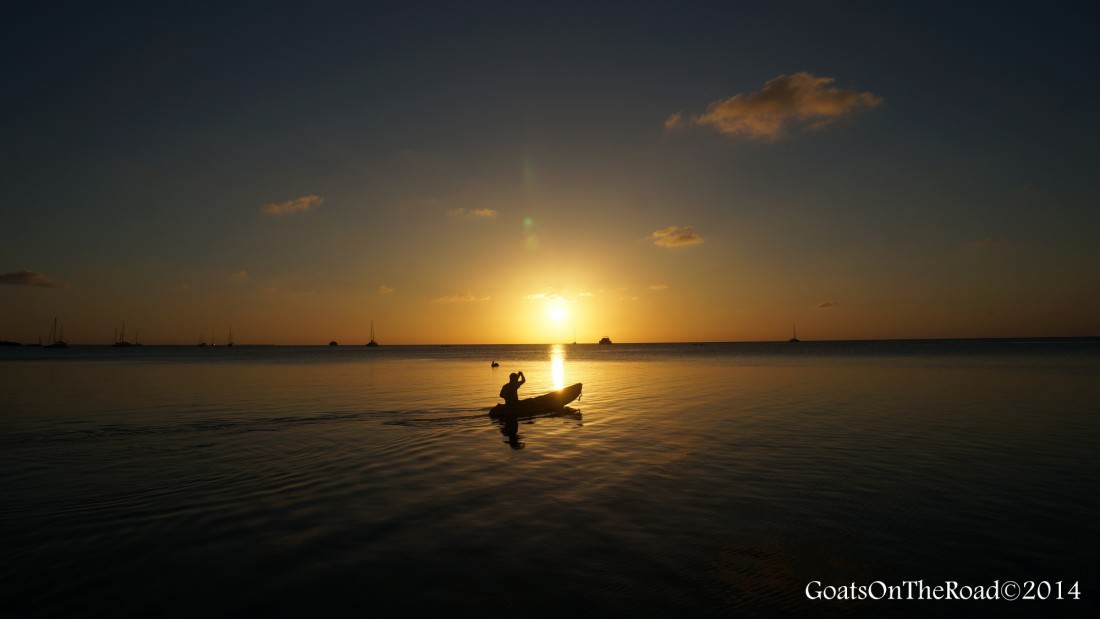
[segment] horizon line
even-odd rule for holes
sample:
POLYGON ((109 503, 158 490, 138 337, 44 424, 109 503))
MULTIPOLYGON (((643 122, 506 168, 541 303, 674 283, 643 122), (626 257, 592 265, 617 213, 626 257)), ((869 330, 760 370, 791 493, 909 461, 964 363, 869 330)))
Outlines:
MULTIPOLYGON (((1069 340, 1100 340, 1100 334, 1079 336, 1019 336, 963 337, 875 338, 822 339, 802 339, 797 342, 791 342, 787 339, 765 340, 692 340, 670 341, 621 341, 608 345, 595 342, 533 342, 459 343, 380 344, 378 348, 395 347, 445 347, 468 346, 572 346, 577 345, 596 346, 642 345, 713 344, 782 344, 833 343, 912 342, 981 341, 1046 341, 1069 340)), ((232 346, 225 344, 204 346, 211 348, 264 347, 338 347, 345 348, 366 347, 367 342, 333 345, 326 343, 243 343, 235 342, 232 346)), ((152 347, 165 347, 198 348, 203 346, 196 344, 174 343, 150 343, 133 346, 137 348, 152 347)), ((91 344, 69 343, 69 347, 95 347, 114 348, 112 343, 97 343, 91 344)), ((35 343, 26 344, 13 340, 0 340, 11 347, 40 347, 35 343)))

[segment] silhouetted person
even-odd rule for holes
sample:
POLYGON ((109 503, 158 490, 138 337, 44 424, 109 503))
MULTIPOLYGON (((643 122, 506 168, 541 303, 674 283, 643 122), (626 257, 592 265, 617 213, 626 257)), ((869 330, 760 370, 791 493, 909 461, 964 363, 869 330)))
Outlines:
POLYGON ((504 399, 507 406, 516 405, 519 401, 518 394, 518 390, 526 381, 522 371, 509 374, 509 382, 501 387, 499 396, 504 399))

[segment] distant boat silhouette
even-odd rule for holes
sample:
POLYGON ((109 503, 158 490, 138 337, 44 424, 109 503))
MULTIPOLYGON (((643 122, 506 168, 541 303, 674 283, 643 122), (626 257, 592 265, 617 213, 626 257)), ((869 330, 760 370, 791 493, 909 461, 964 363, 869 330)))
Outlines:
POLYGON ((115 336, 115 340, 112 346, 115 347, 131 347, 135 344, 125 340, 125 324, 124 322, 120 330, 116 332, 115 336))
POLYGON ((800 341, 797 337, 796 327, 795 323, 792 323, 792 336, 788 341, 788 342, 793 343, 799 343, 800 341))
POLYGON ((371 322, 371 328, 370 339, 366 346, 371 347, 376 347, 380 345, 375 339, 375 333, 374 329, 373 320, 371 322))
POLYGON ((491 367, 499 367, 499 363, 494 360, 491 364, 491 367))
POLYGON ((51 348, 67 348, 68 344, 64 341, 63 326, 59 327, 59 325, 56 317, 54 317, 49 339, 49 343, 44 347, 51 348))
POLYGON ((229 329, 228 337, 227 346, 231 347, 234 346, 233 335, 232 328, 229 329))
POLYGON ((609 337, 605 336, 600 339, 598 343, 602 345, 608 345, 613 344, 613 343, 609 337))
POLYGON ((333 340, 328 343, 328 346, 333 347, 335 347, 339 345, 337 341, 333 340))

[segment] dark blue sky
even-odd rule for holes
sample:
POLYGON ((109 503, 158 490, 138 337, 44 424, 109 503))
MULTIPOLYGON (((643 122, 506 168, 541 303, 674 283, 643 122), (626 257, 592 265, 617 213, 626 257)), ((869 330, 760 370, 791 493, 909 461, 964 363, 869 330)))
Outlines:
MULTIPOLYGON (((388 317, 412 341, 441 309, 431 300, 456 296, 503 299, 550 291, 576 304, 582 292, 624 290, 598 307, 576 308, 598 331, 617 324, 637 340, 661 327, 661 339, 753 339, 767 336, 795 319, 829 337, 1084 334, 1100 306, 1096 277, 1098 216, 1095 39, 1088 7, 866 3, 838 9, 817 3, 740 7, 733 4, 510 3, 268 6, 121 5, 19 8, 5 19, 2 177, 4 242, 0 272, 33 271, 65 287, 0 286, 13 338, 27 338, 50 313, 68 314, 88 332, 110 332, 98 323, 135 315, 172 340, 226 321, 262 324, 264 337, 307 324, 312 313, 359 326, 360 318, 327 308, 351 304, 388 317), (700 124, 669 132, 662 125, 673 112, 696 118, 713 103, 760 91, 770 79, 801 72, 830 79, 842 91, 872 93, 882 104, 831 119, 821 130, 791 129, 775 140, 726 135, 700 124), (667 226, 692 226, 705 243, 668 250, 638 241, 667 226), (315 211, 273 218, 258 213, 261 206, 313 195, 324 201, 315 211), (299 306, 260 294, 320 294, 324 303, 299 306), (512 282, 506 269, 484 267, 499 258, 525 267, 525 283, 512 282), (289 317, 257 316, 250 308, 275 303, 295 307, 289 317), (194 325, 178 312, 180 290, 192 295, 194 325), (524 240, 520 222, 538 221, 538 247, 524 240), (489 222, 454 221, 478 208, 494 211, 489 222), (667 317, 692 315, 694 327, 675 330, 667 317)), ((508 327, 496 332, 488 318, 475 339, 494 342, 556 335, 508 327)), ((300 328, 302 340, 320 336, 320 325, 300 328)))

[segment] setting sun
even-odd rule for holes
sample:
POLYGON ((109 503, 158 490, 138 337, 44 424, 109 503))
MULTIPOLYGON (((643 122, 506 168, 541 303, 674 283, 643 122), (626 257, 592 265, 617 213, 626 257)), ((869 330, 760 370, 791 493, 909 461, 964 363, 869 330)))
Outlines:
POLYGON ((547 317, 554 322, 561 322, 568 317, 568 310, 563 305, 557 304, 550 307, 547 312, 547 317))

